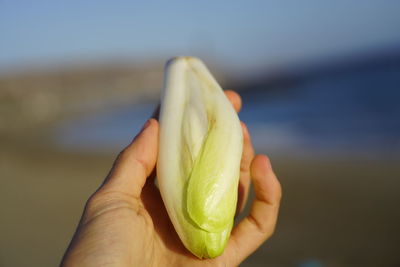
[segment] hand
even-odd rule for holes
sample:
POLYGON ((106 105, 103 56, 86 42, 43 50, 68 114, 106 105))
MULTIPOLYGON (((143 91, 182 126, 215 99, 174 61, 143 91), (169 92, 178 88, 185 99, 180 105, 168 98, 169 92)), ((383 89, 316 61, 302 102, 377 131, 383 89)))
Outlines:
MULTIPOLYGON (((239 188, 238 212, 242 210, 246 202, 251 176, 254 186, 256 197, 252 205, 250 214, 237 225, 232 231, 230 239, 223 254, 217 258, 200 260, 194 256, 183 246, 170 221, 159 192, 154 183, 156 161, 158 150, 158 134, 159 126, 157 120, 150 118, 141 131, 127 147, 121 152, 108 176, 98 190, 92 195, 88 201, 76 232, 63 258, 61 266, 217 266, 237 266, 271 236, 275 228, 281 195, 281 187, 271 168, 268 158, 264 155, 255 156, 248 131, 243 122, 244 143, 239 188)), ((241 106, 241 99, 237 94, 228 90, 226 94, 238 112, 241 106)))

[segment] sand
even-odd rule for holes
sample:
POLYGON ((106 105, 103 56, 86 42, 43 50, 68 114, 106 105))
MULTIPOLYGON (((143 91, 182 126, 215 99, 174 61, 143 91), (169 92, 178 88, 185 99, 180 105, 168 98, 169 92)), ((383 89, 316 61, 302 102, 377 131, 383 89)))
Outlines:
MULTIPOLYGON (((275 170, 283 186, 283 199, 279 222, 274 236, 254 254, 244 262, 242 266, 395 266, 400 264, 399 246, 400 242, 400 214, 398 206, 400 199, 398 191, 400 184, 400 165, 398 160, 374 160, 326 158, 314 159, 310 158, 304 159, 270 155, 275 170)), ((112 164, 116 153, 98 154, 80 154, 62 151, 27 140, 2 139, 0 157, 1 182, 0 191, 0 266, 57 266, 80 218, 84 203, 102 181, 112 164)))

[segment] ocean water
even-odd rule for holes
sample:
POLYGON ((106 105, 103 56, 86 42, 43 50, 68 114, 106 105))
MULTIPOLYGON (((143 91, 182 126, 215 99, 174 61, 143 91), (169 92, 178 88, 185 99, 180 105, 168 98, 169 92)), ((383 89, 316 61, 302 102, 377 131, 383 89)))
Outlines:
POLYGON ((251 126, 256 144, 265 150, 269 149, 295 152, 301 154, 340 154, 373 156, 396 156, 400 150, 400 67, 387 66, 386 68, 355 70, 348 72, 309 77, 289 86, 272 89, 263 88, 251 89, 242 94, 244 106, 241 118, 251 126))
MULTIPOLYGON (((239 115, 242 120, 247 123, 257 151, 284 155, 307 156, 330 156, 335 155, 377 157, 398 157, 400 149, 400 64, 356 69, 341 72, 334 71, 316 75, 308 75, 288 84, 284 84, 248 86, 242 90, 243 108, 239 115)), ((84 117, 63 123, 55 129, 55 142, 64 149, 105 151, 106 150, 118 151, 126 145, 139 130, 141 126, 152 113, 156 103, 142 103, 84 117)))

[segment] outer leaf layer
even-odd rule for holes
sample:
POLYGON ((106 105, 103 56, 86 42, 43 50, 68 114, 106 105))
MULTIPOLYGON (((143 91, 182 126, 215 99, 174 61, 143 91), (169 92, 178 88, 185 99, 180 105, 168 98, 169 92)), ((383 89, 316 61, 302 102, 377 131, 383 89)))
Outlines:
POLYGON ((181 57, 170 60, 167 66, 160 116, 160 148, 157 168, 160 191, 171 220, 179 236, 186 248, 199 258, 205 257, 210 258, 220 255, 223 251, 229 237, 233 224, 233 219, 236 208, 240 161, 242 150, 242 130, 236 113, 220 87, 201 61, 195 58, 185 57, 181 57))

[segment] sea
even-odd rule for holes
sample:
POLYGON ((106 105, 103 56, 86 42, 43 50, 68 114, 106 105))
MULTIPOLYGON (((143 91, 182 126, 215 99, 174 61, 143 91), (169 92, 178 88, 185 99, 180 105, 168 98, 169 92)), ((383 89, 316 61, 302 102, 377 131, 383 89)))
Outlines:
MULTIPOLYGON (((248 125, 256 151, 273 155, 303 157, 363 157, 374 158, 399 157, 400 153, 400 59, 382 62, 331 68, 313 71, 281 78, 272 82, 267 79, 243 85, 238 89, 243 101, 243 108, 239 115, 240 119, 248 125)), ((154 110, 157 102, 144 102, 82 117, 64 122, 54 129, 54 141, 60 147, 67 150, 88 151, 118 151, 128 144, 154 110)))

